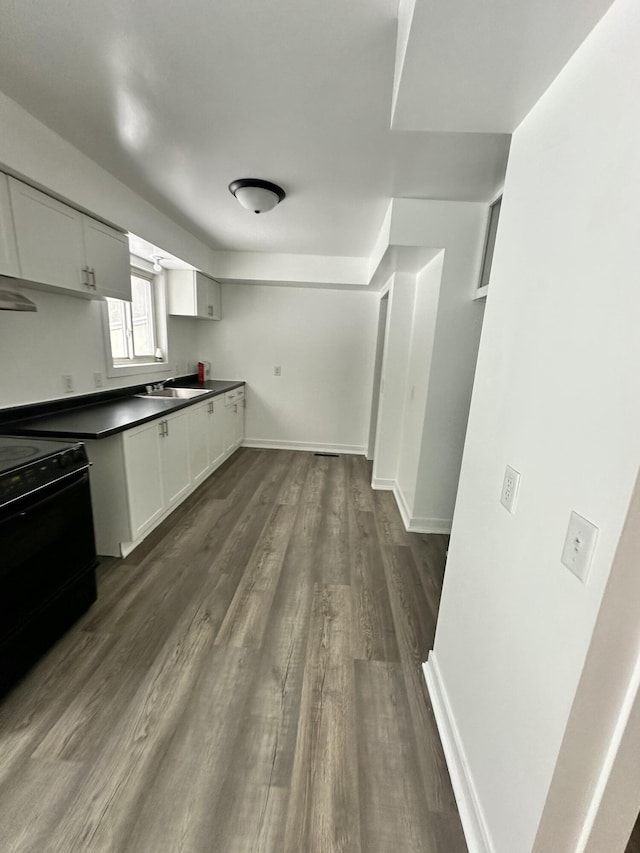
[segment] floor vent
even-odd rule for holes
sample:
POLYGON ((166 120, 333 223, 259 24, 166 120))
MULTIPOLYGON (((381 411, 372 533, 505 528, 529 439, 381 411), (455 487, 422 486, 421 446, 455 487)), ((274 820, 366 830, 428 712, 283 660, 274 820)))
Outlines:
POLYGON ((339 458, 339 454, 334 453, 322 452, 315 452, 313 456, 326 457, 339 458))

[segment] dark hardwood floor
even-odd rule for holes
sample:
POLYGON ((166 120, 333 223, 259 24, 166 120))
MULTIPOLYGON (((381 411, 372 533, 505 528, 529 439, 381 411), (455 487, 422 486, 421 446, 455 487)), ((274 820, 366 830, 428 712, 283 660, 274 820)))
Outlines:
POLYGON ((259 853, 464 853, 466 848, 435 723, 419 667, 432 645, 448 537, 406 534, 391 494, 370 490, 371 466, 360 456, 325 457, 299 452, 241 449, 125 560, 104 559, 99 570, 99 600, 0 704, 0 822, 3 852, 91 853, 259 853))

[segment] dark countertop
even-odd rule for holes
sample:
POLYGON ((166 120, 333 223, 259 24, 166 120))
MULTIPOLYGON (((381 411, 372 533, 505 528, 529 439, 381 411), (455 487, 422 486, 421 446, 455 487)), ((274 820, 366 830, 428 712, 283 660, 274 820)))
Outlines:
POLYGON ((242 381, 209 380, 203 383, 193 382, 180 382, 178 387, 205 388, 210 392, 191 399, 146 397, 132 395, 79 407, 57 413, 34 417, 12 423, 6 431, 16 435, 30 435, 55 438, 86 439, 101 439, 131 428, 186 407, 214 397, 246 384, 242 381))

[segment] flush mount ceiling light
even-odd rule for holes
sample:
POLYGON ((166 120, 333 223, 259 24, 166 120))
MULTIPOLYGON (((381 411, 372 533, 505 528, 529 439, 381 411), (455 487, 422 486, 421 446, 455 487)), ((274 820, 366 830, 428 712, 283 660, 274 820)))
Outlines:
POLYGON ((162 272, 163 268, 160 263, 161 260, 164 260, 164 256, 156 255, 152 255, 151 258, 153 261, 153 268, 154 272, 162 272))
POLYGON ((285 191, 279 186, 271 182, 260 179, 247 178, 232 181, 229 185, 229 189, 241 205, 257 214, 270 210, 286 197, 285 191))

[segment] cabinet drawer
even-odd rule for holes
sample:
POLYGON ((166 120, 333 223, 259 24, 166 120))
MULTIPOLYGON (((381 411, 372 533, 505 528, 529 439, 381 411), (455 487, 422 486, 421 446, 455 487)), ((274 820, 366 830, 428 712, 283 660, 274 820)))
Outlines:
POLYGON ((224 402, 225 406, 233 405, 244 399, 245 395, 244 388, 236 388, 231 391, 225 392, 224 398, 224 402))

